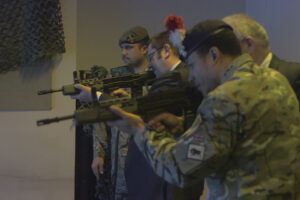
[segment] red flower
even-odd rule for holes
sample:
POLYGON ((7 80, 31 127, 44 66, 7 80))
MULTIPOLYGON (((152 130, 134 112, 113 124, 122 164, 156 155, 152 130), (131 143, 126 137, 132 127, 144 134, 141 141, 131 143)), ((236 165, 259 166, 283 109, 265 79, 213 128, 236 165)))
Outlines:
POLYGON ((171 16, 166 17, 165 22, 164 20, 165 26, 169 31, 173 31, 177 29, 183 29, 184 27, 183 21, 183 17, 181 16, 177 16, 173 14, 169 15, 171 16))

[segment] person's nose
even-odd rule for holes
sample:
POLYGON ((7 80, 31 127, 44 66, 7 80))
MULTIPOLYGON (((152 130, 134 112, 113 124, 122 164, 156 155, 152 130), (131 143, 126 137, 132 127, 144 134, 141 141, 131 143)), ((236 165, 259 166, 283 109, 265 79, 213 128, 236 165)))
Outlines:
POLYGON ((125 55, 126 57, 127 53, 127 52, 125 48, 123 48, 122 51, 122 55, 125 55))

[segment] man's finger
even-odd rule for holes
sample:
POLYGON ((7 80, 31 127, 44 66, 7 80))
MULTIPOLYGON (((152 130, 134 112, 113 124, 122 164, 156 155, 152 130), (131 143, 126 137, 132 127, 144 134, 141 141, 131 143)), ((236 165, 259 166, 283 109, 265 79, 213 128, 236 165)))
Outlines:
POLYGON ((81 89, 85 87, 86 86, 84 86, 80 84, 75 84, 74 87, 78 89, 81 89))
POLYGON ((167 128, 163 125, 161 123, 158 127, 157 125, 157 130, 160 131, 162 131, 166 129, 167 128))
POLYGON ((121 89, 118 89, 114 91, 111 93, 111 96, 120 97, 126 97, 130 95, 125 91, 121 89))
POLYGON ((120 116, 123 120, 124 117, 128 116, 128 113, 119 107, 114 105, 112 105, 111 107, 110 105, 110 110, 115 114, 118 116, 120 116))
POLYGON ((100 177, 99 174, 99 170, 96 170, 96 177, 98 181, 100 177))
POLYGON ((160 123, 165 120, 167 114, 165 113, 161 113, 163 114, 160 114, 152 118, 148 123, 151 127, 152 126, 156 124, 160 123))
POLYGON ((118 91, 116 90, 112 92, 111 93, 112 97, 113 96, 118 94, 118 91))
POLYGON ((103 168, 104 167, 100 165, 99 168, 100 174, 103 174, 104 173, 103 168))
POLYGON ((174 128, 173 128, 169 131, 173 134, 174 134, 178 132, 179 128, 180 127, 176 127, 174 128))
POLYGON ((99 175, 98 170, 93 167, 92 168, 93 173, 96 177, 98 181, 99 178, 99 175))

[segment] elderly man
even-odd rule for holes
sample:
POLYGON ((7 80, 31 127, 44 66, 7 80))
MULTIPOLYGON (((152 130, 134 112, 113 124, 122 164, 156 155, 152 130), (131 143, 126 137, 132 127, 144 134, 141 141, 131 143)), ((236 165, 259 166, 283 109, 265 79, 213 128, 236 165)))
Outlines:
POLYGON ((241 54, 240 44, 233 32, 231 27, 220 20, 207 20, 196 25, 186 34, 183 44, 186 52, 185 57, 190 68, 190 79, 205 96, 197 111, 197 117, 192 126, 177 140, 161 129, 165 126, 169 129, 177 129, 182 123, 182 119, 167 113, 159 115, 147 124, 138 116, 124 111, 116 106, 111 107, 112 111, 121 117, 121 121, 109 122, 110 126, 116 126, 122 130, 133 135, 136 144, 157 174, 169 182, 174 183, 182 187, 191 184, 197 185, 202 178, 206 178, 210 200, 221 199, 229 200, 234 199, 295 199, 299 188, 300 146, 300 120, 299 107, 296 95, 285 77, 276 71, 269 68, 263 68, 257 65, 248 54, 241 54))
POLYGON ((223 18, 223 21, 230 25, 233 29, 235 34, 239 40, 242 48, 242 53, 249 53, 257 64, 263 67, 269 67, 278 71, 284 75, 289 81, 297 95, 298 99, 300 99, 300 64, 298 63, 287 62, 278 58, 278 57, 271 52, 269 42, 269 38, 267 33, 263 26, 253 19, 245 14, 235 14, 223 18))

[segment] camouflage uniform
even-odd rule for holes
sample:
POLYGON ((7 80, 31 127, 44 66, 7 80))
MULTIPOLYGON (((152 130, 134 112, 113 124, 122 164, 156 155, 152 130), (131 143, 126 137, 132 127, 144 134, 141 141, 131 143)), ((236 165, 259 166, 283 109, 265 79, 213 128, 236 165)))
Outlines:
POLYGON ((105 154, 105 149, 107 149, 107 134, 106 126, 102 123, 94 123, 93 126, 93 152, 94 158, 96 157, 100 157, 104 158, 105 154))
MULTIPOLYGON (((111 141, 110 154, 111 166, 110 173, 111 171, 112 188, 111 195, 114 200, 127 200, 128 190, 126 184, 125 176, 124 171, 125 166, 125 162, 128 150, 128 146, 130 139, 130 135, 121 131, 116 128, 112 128, 108 127, 102 123, 98 123, 94 125, 93 138, 94 157, 100 157, 104 158, 106 150, 109 145, 107 144, 108 136, 107 127, 111 133, 110 143, 111 141)), ((114 77, 116 76, 128 73, 132 73, 131 68, 126 65, 121 67, 113 68, 111 71, 114 77)), ((143 95, 147 93, 147 88, 143 87, 143 95)), ((126 90, 130 93, 130 88, 122 88, 126 90)))
MULTIPOLYGON (((110 157, 111 163, 111 169, 110 174, 111 172, 112 188, 112 193, 113 199, 118 200, 122 200, 126 199, 127 193, 128 193, 126 185, 125 177, 124 173, 125 161, 128 149, 129 135, 120 131, 116 128, 111 128, 111 140, 110 138, 111 146, 110 153, 111 153, 110 157)), ((105 154, 105 150, 107 146, 107 132, 104 125, 97 124, 94 132, 94 157, 100 157, 104 158, 105 154)))
MULTIPOLYGON (((105 154, 105 150, 108 146, 107 142, 108 138, 107 133, 108 135, 106 128, 110 129, 111 134, 110 143, 111 141, 110 153, 111 169, 110 174, 111 172, 111 185, 112 183, 111 189, 111 198, 115 200, 125 200, 128 192, 126 184, 124 172, 126 155, 127 155, 129 139, 129 135, 120 131, 116 128, 107 127, 102 123, 98 123, 98 124, 94 126, 94 133, 93 131, 94 143, 93 145, 94 149, 94 157, 100 157, 104 158, 105 154)), ((128 66, 117 67, 118 74, 113 75, 119 75, 127 73, 130 73, 128 66)))
POLYGON ((299 185, 300 127, 299 105, 294 92, 285 77, 275 70, 261 68, 256 65, 248 54, 244 54, 235 60, 222 79, 221 84, 207 95, 197 110, 197 117, 191 127, 176 142, 170 134, 150 131, 142 131, 134 135, 134 139, 138 147, 147 159, 157 174, 169 182, 176 184, 182 187, 189 184, 197 184, 197 181, 205 177, 209 190, 209 200, 231 200, 235 199, 252 200, 283 200, 296 199, 295 194, 299 188, 296 184, 297 180, 299 185))
MULTIPOLYGON (((127 198, 128 192, 126 184, 124 171, 125 165, 125 159, 127 155, 129 139, 130 139, 128 134, 122 132, 116 128, 109 128, 111 133, 111 139, 110 137, 111 146, 110 150, 111 164, 111 173, 113 192, 112 192, 114 197, 111 197, 115 200, 126 200, 127 198)), ((146 44, 149 40, 149 36, 147 30, 142 27, 138 26, 132 28, 128 30, 120 37, 119 42, 120 48, 123 43, 134 44, 140 43, 141 44, 146 44)), ((94 156, 103 156, 103 149, 107 143, 108 138, 107 135, 107 130, 102 129, 98 129, 97 133, 95 133, 94 142, 94 156)), ((111 75, 114 76, 121 75, 127 73, 133 73, 133 67, 128 65, 123 66, 111 69, 111 75)))

